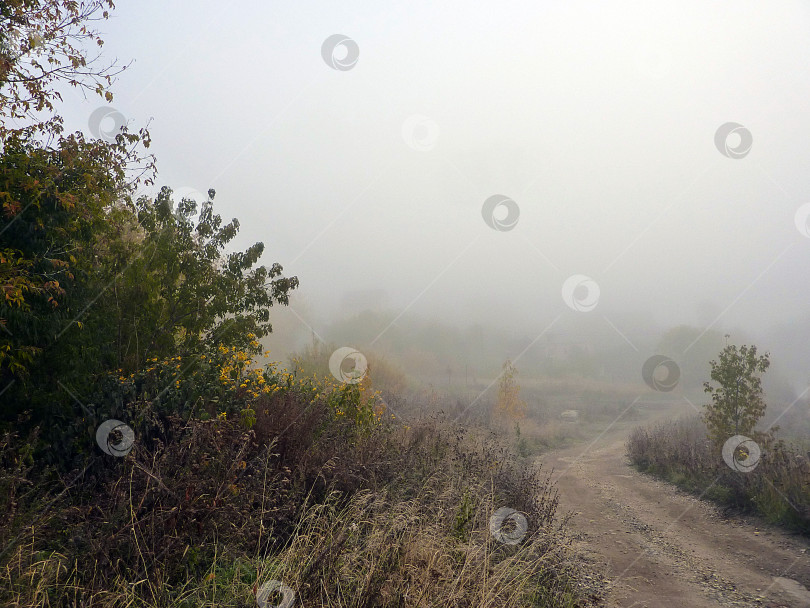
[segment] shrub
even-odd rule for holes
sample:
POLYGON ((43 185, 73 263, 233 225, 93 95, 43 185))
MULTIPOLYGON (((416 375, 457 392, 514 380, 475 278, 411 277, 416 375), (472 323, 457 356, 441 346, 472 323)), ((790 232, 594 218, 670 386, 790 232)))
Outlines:
MULTIPOLYGON (((0 603, 12 606, 107 605, 245 605, 263 581, 277 579, 292 587, 303 605, 346 606, 573 605, 590 585, 576 557, 568 548, 564 517, 558 516, 556 491, 539 469, 526 469, 491 434, 454 427, 436 418, 415 423, 408 429, 379 423, 362 433, 353 432, 355 421, 336 414, 325 395, 313 400, 302 390, 295 388, 258 397, 255 426, 247 430, 240 417, 217 417, 206 421, 168 416, 165 440, 139 441, 126 458, 97 457, 86 470, 71 475, 70 490, 52 483, 47 492, 18 495, 19 510, 0 530, 0 541, 11 548, 1 562, 0 603), (514 547, 495 542, 488 528, 492 511, 505 504, 524 514, 530 526, 524 541, 514 547)), ((17 441, 13 450, 25 459, 24 442, 17 441)), ((20 473, 36 484, 34 469, 20 473)))
POLYGON ((752 436, 761 442, 768 441, 768 436, 763 433, 756 433, 755 427, 764 414, 766 407, 759 375, 765 372, 770 364, 768 353, 758 356, 756 346, 742 346, 728 345, 723 350, 716 361, 711 361, 711 378, 718 386, 714 386, 708 382, 704 383, 704 391, 711 396, 711 402, 705 406, 704 421, 707 426, 710 437, 717 447, 722 446, 727 439, 735 435, 752 436))
POLYGON ((778 440, 764 445, 759 464, 750 472, 735 471, 723 460, 720 449, 715 446, 700 418, 694 416, 661 424, 653 428, 635 428, 626 445, 631 462, 641 470, 658 476, 724 506, 744 512, 757 513, 773 523, 810 533, 810 460, 798 450, 778 440))

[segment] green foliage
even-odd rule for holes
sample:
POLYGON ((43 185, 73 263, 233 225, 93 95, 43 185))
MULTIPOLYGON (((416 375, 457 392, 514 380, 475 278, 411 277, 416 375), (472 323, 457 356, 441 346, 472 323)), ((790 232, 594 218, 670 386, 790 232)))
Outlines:
POLYGON ((126 187, 124 168, 130 156, 127 144, 137 140, 122 140, 114 144, 86 141, 80 134, 59 140, 58 147, 51 149, 14 137, 8 139, 0 152, 0 229, 4 237, 0 254, 0 279, 5 297, 0 302, 0 321, 4 330, 0 336, 0 374, 6 381, 26 379, 33 364, 40 359, 44 348, 68 325, 79 309, 80 303, 89 301, 97 285, 88 280, 98 262, 95 251, 97 240, 109 230, 105 219, 119 192, 126 187))
POLYGON ((360 429, 367 429, 378 421, 386 409, 385 403, 398 403, 407 385, 406 377, 399 368, 373 353, 363 352, 368 355, 368 367, 361 381, 357 383, 340 383, 331 374, 328 367, 330 355, 338 348, 335 344, 326 344, 315 340, 313 335, 313 340, 299 353, 291 357, 290 365, 295 371, 296 376, 303 379, 311 378, 327 396, 330 406, 337 416, 354 421, 355 426, 360 429))
POLYGON ((526 458, 532 454, 532 450, 526 437, 521 436, 521 432, 520 427, 518 422, 516 420, 515 425, 515 433, 516 437, 515 446, 516 453, 520 456, 526 458))
POLYGON ((75 423, 64 404, 66 395, 53 399, 61 383, 92 382, 92 372, 105 367, 93 360, 93 346, 104 343, 110 336, 100 331, 91 339, 60 339, 73 322, 80 330, 84 328, 84 314, 102 291, 100 268, 108 261, 98 255, 99 244, 108 239, 118 213, 117 202, 139 183, 150 184, 154 169, 153 157, 139 151, 150 146, 149 132, 144 129, 132 134, 125 126, 111 142, 85 140, 80 133, 62 137, 62 118, 55 112, 61 84, 99 93, 107 102, 113 98, 107 87, 119 69, 113 64, 101 65, 86 45, 99 47, 104 43, 92 27, 94 21, 107 18, 113 0, 10 0, 0 3, 0 234, 4 235, 0 251, 0 383, 0 427, 17 416, 24 407, 35 413, 31 424, 41 423, 47 411, 50 423, 75 423))
POLYGON ((224 253, 225 248, 237 235, 240 223, 235 219, 224 225, 221 216, 213 211, 214 190, 210 189, 195 221, 196 203, 191 200, 171 201, 171 189, 164 187, 155 199, 141 197, 131 206, 132 211, 121 231, 131 236, 113 242, 109 250, 113 263, 107 266, 105 279, 113 282, 115 289, 106 292, 107 304, 115 313, 116 359, 119 366, 128 371, 140 367, 146 358, 171 354, 189 354, 203 351, 213 341, 257 354, 260 348, 256 340, 270 334, 269 309, 276 303, 287 305, 290 291, 298 287, 298 278, 281 278, 282 268, 278 263, 268 267, 257 264, 264 251, 263 242, 256 243, 243 252, 224 253))
POLYGON ((469 488, 466 488, 463 493, 459 504, 456 511, 455 521, 453 525, 452 535, 460 540, 465 541, 469 540, 469 535, 468 526, 474 520, 475 512, 475 508, 469 488))
MULTIPOLYGON (((128 139, 116 143, 88 142, 78 135, 61 139, 54 150, 17 138, 9 139, 0 154, 0 229, 3 233, 0 272, 5 297, 0 303, 0 379, 5 390, 0 395, 0 425, 12 423, 23 410, 31 411, 30 425, 44 424, 43 438, 61 447, 53 452, 54 458, 68 460, 74 438, 85 436, 89 420, 123 410, 136 396, 119 385, 108 391, 110 376, 135 377, 137 400, 158 399, 156 411, 187 415, 195 404, 211 398, 209 385, 201 382, 191 391, 184 383, 182 395, 154 371, 146 372, 150 362, 177 357, 199 366, 200 355, 216 356, 218 344, 254 355, 260 351, 259 339, 270 332, 269 307, 288 303, 289 293, 299 285, 297 277, 283 278, 281 265, 259 265, 264 245, 258 242, 243 252, 223 252, 239 231, 237 219, 225 224, 213 208, 213 189, 197 214, 196 202, 187 200, 173 204, 170 188, 163 188, 155 199, 143 197, 133 202, 127 197, 126 167, 129 157, 128 139)), ((196 366, 181 371, 195 375, 196 366)))
POLYGON ((711 361, 711 378, 716 386, 708 382, 704 383, 704 391, 711 396, 711 403, 706 405, 703 419, 707 426, 711 440, 720 447, 730 437, 738 434, 754 437, 754 427, 764 414, 766 409, 760 377, 770 366, 768 353, 758 356, 756 346, 744 346, 727 345, 716 360, 711 361))
POLYGON ((337 386, 328 393, 328 402, 336 415, 352 421, 356 428, 369 430, 380 417, 383 411, 382 405, 373 394, 369 397, 362 382, 357 384, 346 383, 337 386))

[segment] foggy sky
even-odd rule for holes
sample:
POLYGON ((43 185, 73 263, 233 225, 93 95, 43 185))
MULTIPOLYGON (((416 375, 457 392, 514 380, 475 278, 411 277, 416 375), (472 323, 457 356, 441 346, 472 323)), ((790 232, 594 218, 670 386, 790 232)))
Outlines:
MULTIPOLYGON (((339 314, 346 292, 383 289, 389 308, 455 323, 519 329, 532 338, 554 321, 571 327, 585 317, 621 334, 637 319, 661 324, 745 328, 753 334, 808 319, 810 242, 795 225, 796 210, 810 201, 810 68, 810 4, 798 2, 506 2, 481 6, 465 2, 364 3, 166 2, 121 0, 110 21, 102 24, 105 57, 135 63, 115 82, 113 105, 135 129, 149 123, 162 186, 217 191, 215 208, 227 219, 237 216, 243 226, 236 246, 265 242, 264 263, 278 262, 302 283, 291 304, 313 328, 339 314), (589 312, 575 312, 562 301, 562 283, 575 273, 588 276, 599 285, 599 303, 589 312), (513 198, 521 213, 514 230, 496 231, 481 218, 484 201, 495 194, 513 198), (356 41, 360 58, 350 70, 334 70, 322 59, 321 44, 335 33, 356 41), (732 121, 750 131, 754 143, 744 158, 726 158, 715 146, 716 129, 732 121)), ((89 132, 88 117, 101 103, 68 91, 63 108, 67 128, 89 132)))

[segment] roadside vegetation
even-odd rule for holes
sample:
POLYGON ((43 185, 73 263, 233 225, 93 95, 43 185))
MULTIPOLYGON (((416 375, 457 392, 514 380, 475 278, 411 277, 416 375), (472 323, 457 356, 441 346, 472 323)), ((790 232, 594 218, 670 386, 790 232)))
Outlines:
POLYGON ((86 42, 102 45, 92 26, 114 7, 110 1, 13 0, 0 6, 0 235, 0 327, 0 595, 0 605, 19 607, 321 606, 340 607, 427 606, 587 606, 600 601, 587 568, 572 549, 566 514, 558 513, 556 492, 545 471, 521 458, 487 429, 475 410, 459 426, 451 414, 401 418, 394 412, 443 410, 441 396, 407 392, 397 366, 375 359, 363 377, 338 382, 316 355, 304 353, 286 368, 260 345, 272 330, 271 309, 286 305, 299 283, 276 263, 263 266, 264 243, 233 251, 240 223, 216 213, 213 189, 203 201, 176 198, 167 186, 154 196, 135 196, 136 188, 157 179, 147 130, 95 138, 64 133, 55 105, 59 86, 78 86, 110 102, 112 77, 123 68, 99 64, 85 52, 86 42))
POLYGON ((711 399, 704 407, 704 414, 666 422, 653 427, 640 427, 634 430, 628 441, 628 454, 633 464, 642 470, 676 484, 680 487, 737 512, 758 514, 770 522, 810 534, 810 455, 800 445, 777 438, 778 427, 772 424, 762 429, 760 424, 767 411, 760 376, 770 367, 768 354, 758 355, 756 347, 728 345, 710 365, 712 382, 707 382, 704 389, 711 399))
MULTIPOLYGON (((254 606, 261 587, 276 581, 302 605, 347 606, 583 606, 598 599, 579 557, 571 550, 566 517, 558 512, 556 493, 542 469, 527 466, 488 432, 455 426, 433 417, 406 426, 390 423, 368 381, 353 386, 265 371, 261 374, 247 373, 227 390, 220 413, 210 418, 156 413, 151 402, 137 404, 147 423, 134 426, 136 440, 124 458, 93 451, 78 470, 44 466, 38 451, 51 447, 38 441, 38 427, 25 438, 8 432, 3 438, 2 509, 10 516, 0 530, 3 549, 0 600, 8 606, 254 606), (262 388, 247 408, 229 406, 250 377, 262 388), (522 529, 510 520, 493 529, 492 517, 505 506, 527 525, 522 529)), ((284 595, 276 593, 266 605, 283 605, 284 595)), ((109 439, 113 448, 126 438, 109 439)))

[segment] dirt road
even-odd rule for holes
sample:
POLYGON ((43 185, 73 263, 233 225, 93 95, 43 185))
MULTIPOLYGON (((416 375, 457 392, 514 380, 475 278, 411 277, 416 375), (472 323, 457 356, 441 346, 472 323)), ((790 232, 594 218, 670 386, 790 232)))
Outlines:
POLYGON ((752 519, 723 518, 720 509, 632 469, 625 455, 625 441, 633 425, 621 423, 594 441, 541 456, 545 470, 553 469, 552 477, 558 482, 562 508, 576 513, 572 522, 581 549, 604 566, 609 587, 609 606, 665 608, 733 606, 810 608, 810 541, 777 530, 752 519))

